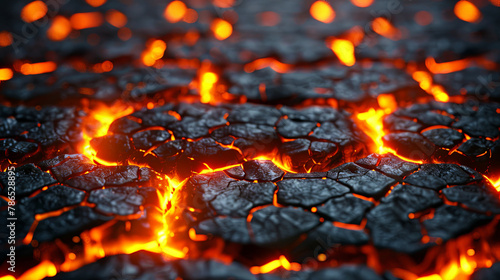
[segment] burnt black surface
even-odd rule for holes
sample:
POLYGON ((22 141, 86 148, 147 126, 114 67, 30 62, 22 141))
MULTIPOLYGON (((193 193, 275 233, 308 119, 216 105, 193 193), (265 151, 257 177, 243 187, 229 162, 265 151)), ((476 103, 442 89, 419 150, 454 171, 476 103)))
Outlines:
POLYGON ((471 102, 462 104, 433 102, 425 104, 418 104, 399 109, 384 119, 384 128, 389 132, 383 139, 387 146, 391 147, 401 155, 412 159, 429 161, 434 160, 441 162, 454 162, 471 167, 486 174, 497 174, 499 170, 498 155, 499 149, 500 121, 499 104, 493 102, 489 103, 471 102))
MULTIPOLYGON (((217 236, 229 242, 250 246, 254 250, 279 252, 297 261, 322 240, 331 245, 363 244, 370 241, 378 248, 387 248, 395 251, 413 254, 436 245, 435 241, 423 242, 423 229, 432 238, 445 241, 458 236, 490 221, 500 202, 495 189, 482 176, 468 168, 453 164, 417 164, 405 162, 390 156, 380 156, 373 154, 357 162, 368 166, 376 159, 370 171, 352 162, 333 169, 327 173, 291 174, 277 180, 274 185, 270 183, 251 183, 242 176, 234 178, 236 168, 203 175, 197 175, 189 179, 185 186, 177 191, 174 197, 176 208, 172 214, 185 219, 177 222, 195 228, 196 233, 217 236), (423 219, 418 217, 435 209, 434 217, 423 219), (358 226, 359 230, 344 228, 336 222, 358 226), (443 199, 443 194, 448 200, 459 202, 458 206, 447 205, 443 199), (252 204, 243 198, 247 196, 252 197, 257 194, 259 198, 252 204), (295 248, 286 246, 292 243, 300 244, 295 248), (272 195, 277 189, 276 200, 272 201, 272 195), (298 237, 307 233, 306 240, 298 237), (186 206, 196 209, 187 211, 186 206), (385 170, 387 175, 378 170, 385 170)), ((253 161, 252 165, 269 165, 269 162, 253 161)), ((269 174, 273 174, 273 168, 267 168, 269 174)), ((269 176, 263 173, 262 178, 269 176)))
MULTIPOLYGON (((209 167, 214 169, 243 162, 243 158, 250 159, 260 156, 279 158, 285 165, 296 171, 314 170, 323 171, 343 161, 364 155, 372 144, 370 139, 349 119, 346 112, 326 107, 310 107, 300 110, 284 107, 277 109, 271 106, 255 105, 229 105, 213 106, 201 104, 181 104, 175 106, 171 105, 135 112, 131 116, 118 119, 111 126, 109 130, 115 134, 91 140, 91 145, 98 151, 97 156, 107 161, 124 162, 131 158, 140 163, 147 163, 155 169, 170 176, 188 177, 193 170, 198 172, 209 167)), ((251 174, 247 172, 245 176, 250 180, 259 174, 251 174)))

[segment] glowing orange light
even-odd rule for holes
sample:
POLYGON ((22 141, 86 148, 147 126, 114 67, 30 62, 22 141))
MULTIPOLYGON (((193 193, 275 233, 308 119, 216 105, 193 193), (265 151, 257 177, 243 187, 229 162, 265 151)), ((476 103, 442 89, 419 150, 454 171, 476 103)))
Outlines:
POLYGON ((178 22, 179 21, 183 18, 186 13, 187 9, 187 6, 181 1, 171 1, 167 6, 164 12, 164 16, 169 22, 174 23, 178 22))
POLYGON ((482 17, 481 13, 477 7, 472 3, 468 1, 464 0, 462 0, 457 2, 454 8, 454 12, 457 17, 462 20, 465 21, 473 23, 480 21, 481 17, 482 17))
POLYGON ((51 25, 47 31, 47 35, 49 39, 55 41, 59 41, 63 40, 70 34, 72 30, 70 21, 66 18, 62 16, 59 15, 55 17, 54 18, 51 25))
POLYGON ((218 7, 223 8, 229 8, 233 6, 235 1, 236 0, 213 0, 213 4, 218 7))
POLYGON ((447 93, 442 86, 433 84, 433 82, 431 74, 427 72, 423 71, 416 71, 412 74, 412 78, 419 83, 419 86, 428 93, 434 96, 434 98, 438 101, 443 102, 447 102, 449 101, 449 97, 447 93))
POLYGON ((112 25, 118 28, 120 28, 126 25, 127 21, 127 17, 122 13, 116 10, 109 10, 106 14, 105 16, 106 20, 107 21, 112 25))
POLYGON ((220 40, 224 40, 231 36, 233 29, 231 24, 225 20, 221 19, 216 19, 212 22, 211 27, 211 29, 216 39, 220 40))
POLYGON ((101 137, 107 135, 110 125, 117 119, 133 113, 134 109, 130 106, 123 105, 123 104, 118 103, 112 106, 101 105, 97 108, 88 113, 87 117, 85 119, 85 123, 94 129, 89 130, 89 129, 84 130, 83 137, 83 142, 79 145, 78 149, 81 154, 83 154, 90 159, 98 162, 104 165, 116 165, 116 163, 109 163, 95 157, 96 153, 90 145, 90 141, 94 138, 101 137))
POLYGON ((500 177, 495 180, 496 179, 492 179, 483 175, 495 188, 496 190, 500 192, 500 177))
POLYGON ((11 43, 12 45, 12 36, 9 32, 5 31, 1 31, 3 32, 0 32, 0 47, 5 47, 10 45, 11 43))
POLYGON ((212 99, 212 91, 216 82, 218 81, 218 77, 215 73, 211 72, 205 72, 201 74, 200 79, 200 92, 201 100, 199 100, 203 103, 209 103, 212 99))
POLYGON ((332 50, 339 59, 341 63, 347 66, 352 66, 355 64, 356 60, 354 54, 354 46, 352 42, 348 40, 342 39, 333 39, 331 46, 332 50))
POLYGON ((490 0, 490 3, 495 6, 500 7, 500 0, 490 0))
POLYGON ((368 7, 375 1, 373 0, 351 0, 351 3, 355 5, 356 6, 364 8, 364 7, 368 7))
POLYGON ((47 61, 49 62, 31 63, 25 63, 21 65, 20 72, 25 75, 33 75, 46 73, 55 71, 57 68, 57 66, 55 62, 47 61))
POLYGON ((187 10, 182 20, 185 22, 189 23, 193 23, 197 21, 198 19, 198 13, 193 9, 187 9, 187 10))
POLYGON ((103 22, 103 17, 101 13, 97 12, 89 12, 87 13, 77 13, 73 15, 70 17, 70 21, 72 28, 78 30, 97 27, 101 25, 103 22))
POLYGON ((468 67, 472 62, 471 60, 465 59, 458 60, 454 61, 439 63, 437 63, 433 57, 428 57, 425 61, 426 66, 432 73, 437 74, 444 74, 453 72, 460 71, 468 67))
POLYGON ((280 267, 281 267, 286 270, 292 270, 296 271, 300 270, 301 266, 300 264, 296 263, 290 263, 284 256, 280 256, 279 259, 274 260, 267 263, 261 266, 254 266, 250 268, 250 272, 253 274, 263 274, 268 273, 280 267))
POLYGON ((319 0, 313 3, 310 8, 310 13, 313 18, 319 21, 324 23, 328 23, 332 22, 335 18, 336 15, 335 12, 328 2, 319 0))
POLYGON ((374 19, 371 26, 372 26, 373 31, 380 35, 390 39, 392 40, 396 40, 400 39, 401 35, 401 32, 395 27, 386 19, 382 17, 377 17, 379 18, 374 19))
POLYGON ((90 6, 94 7, 98 7, 104 4, 108 0, 86 0, 86 1, 90 6))
POLYGON ((11 69, 7 68, 0 68, 0 81, 4 81, 9 80, 13 77, 13 71, 11 69))
POLYGON ((194 228, 190 228, 188 232, 190 239, 194 241, 205 241, 209 238, 205 235, 203 235, 197 234, 194 228))
POLYGON ((268 67, 279 73, 285 73, 289 71, 292 66, 293 65, 283 63, 273 58, 262 58, 246 64, 244 67, 244 71, 248 73, 268 67))
POLYGON ((432 14, 426 11, 420 11, 415 14, 414 18, 417 23, 422 26, 425 26, 431 23, 433 20, 432 14))
POLYGON ((19 279, 20 280, 38 279, 42 279, 46 277, 52 277, 56 275, 57 274, 57 270, 55 266, 52 262, 48 261, 42 261, 42 262, 25 272, 19 279))
POLYGON ((47 11, 47 7, 45 3, 42 1, 34 1, 30 3, 26 5, 25 5, 21 11, 21 17, 24 21, 29 23, 37 20, 42 18, 46 15, 47 11))
POLYGON ((164 41, 160 40, 154 40, 149 46, 142 54, 142 60, 145 66, 153 66, 157 60, 161 59, 163 56, 166 49, 166 44, 164 41))

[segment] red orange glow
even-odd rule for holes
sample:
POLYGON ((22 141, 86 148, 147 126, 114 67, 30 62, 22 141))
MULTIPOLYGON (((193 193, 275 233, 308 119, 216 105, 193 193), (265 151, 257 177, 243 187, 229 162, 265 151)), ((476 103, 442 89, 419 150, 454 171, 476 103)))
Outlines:
POLYGON ((98 7, 106 3, 107 0, 86 0, 86 1, 90 6, 94 7, 98 7))
POLYGON ((310 8, 310 13, 313 18, 319 21, 324 23, 328 23, 332 22, 335 18, 336 15, 334 10, 333 9, 330 5, 330 4, 325 1, 323 1, 319 0, 319 1, 314 2, 310 8))
POLYGON ((479 10, 474 4, 470 2, 465 0, 462 0, 457 2, 454 8, 454 12, 457 17, 462 20, 465 21, 473 23, 480 21, 482 16, 480 11, 479 10))
POLYGON ((279 73, 285 73, 289 71, 292 66, 293 65, 283 63, 273 58, 261 58, 249 63, 244 66, 244 71, 248 73, 268 67, 279 73))
POLYGON ((5 47, 10 45, 11 43, 12 45, 12 36, 9 32, 5 31, 1 31, 0 34, 0 47, 5 47))
POLYGON ((60 41, 65 39, 70 34, 72 30, 70 21, 65 17, 59 15, 55 17, 54 18, 51 25, 47 31, 47 34, 48 38, 54 41, 60 41))
POLYGON ((416 13, 414 17, 415 20, 419 25, 424 26, 428 25, 433 21, 433 17, 432 14, 426 11, 420 11, 416 13))
POLYGON ((73 29, 78 30, 92 28, 102 25, 103 21, 103 16, 101 13, 97 12, 89 12, 87 13, 79 13, 73 14, 70 18, 70 22, 73 29))
POLYGON ((57 68, 56 62, 49 61, 48 62, 30 63, 25 63, 21 65, 20 72, 25 75, 33 75, 47 73, 55 71, 57 68))
POLYGON ((372 26, 373 31, 380 35, 390 39, 393 40, 399 40, 401 37, 401 32, 395 27, 386 19, 382 17, 377 17, 379 18, 374 19, 371 26, 372 26))
POLYGON ((171 23, 175 23, 179 21, 183 18, 186 13, 187 9, 187 6, 181 1, 177 1, 177 0, 169 3, 165 9, 164 13, 164 17, 171 23))
POLYGON ((447 102, 449 101, 449 97, 447 93, 442 86, 433 84, 433 80, 431 74, 427 72, 423 71, 415 71, 412 75, 413 79, 418 82, 420 87, 428 93, 434 96, 435 100, 438 101, 443 102, 447 102))
POLYGON ((432 73, 437 74, 444 74, 453 72, 460 71, 468 67, 472 62, 472 60, 467 59, 463 59, 454 61, 439 63, 437 63, 433 57, 428 57, 425 61, 426 66, 432 73))
POLYGON ((30 23, 42 18, 46 15, 47 11, 47 7, 45 3, 42 1, 34 1, 30 3, 29 3, 22 8, 21 13, 21 18, 26 22, 30 23))
POLYGON ((355 5, 356 6, 364 8, 364 7, 368 7, 373 4, 374 0, 351 0, 351 3, 355 5))
POLYGON ((116 10, 110 10, 106 13, 105 17, 107 22, 108 22, 112 25, 118 28, 120 28, 126 25, 127 21, 127 17, 122 13, 116 10))
POLYGON ((157 60, 161 59, 163 56, 167 46, 165 42, 161 40, 153 40, 142 54, 141 59, 142 57, 142 62, 147 66, 153 66, 157 60))

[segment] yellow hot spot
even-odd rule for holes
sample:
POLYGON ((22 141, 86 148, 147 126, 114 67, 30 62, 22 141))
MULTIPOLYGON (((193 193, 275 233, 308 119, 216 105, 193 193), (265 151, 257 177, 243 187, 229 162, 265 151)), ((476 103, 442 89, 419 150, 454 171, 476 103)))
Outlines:
POLYGON ((168 4, 164 12, 164 16, 169 22, 174 23, 178 22, 179 21, 183 18, 186 13, 187 9, 187 6, 181 1, 172 1, 172 2, 168 4))
POLYGON ((231 36, 233 29, 231 24, 225 20, 221 19, 216 19, 212 22, 211 27, 211 29, 215 37, 219 40, 224 40, 231 36))
POLYGON ((57 15, 59 16, 54 17, 54 18, 51 25, 47 31, 47 35, 49 39, 55 41, 59 41, 63 40, 71 33, 72 29, 71 24, 69 20, 63 16, 57 15))
POLYGON ((211 72, 206 72, 201 75, 200 82, 200 88, 201 102, 204 103, 209 103, 212 99, 212 90, 215 84, 218 80, 218 76, 215 73, 211 72))
POLYGON ((454 12, 457 17, 462 20, 465 21, 473 23, 480 21, 481 17, 482 17, 481 13, 477 7, 472 3, 468 1, 464 0, 460 0, 462 1, 457 2, 454 8, 454 12))
POLYGON ((0 68, 0 81, 4 81, 9 80, 13 77, 13 71, 11 69, 7 68, 0 68))
POLYGON ((350 41, 343 39, 334 39, 331 45, 332 50, 342 63, 343 64, 347 66, 352 66, 355 64, 356 60, 354 54, 354 45, 350 41))
POLYGON ((33 1, 22 8, 21 13, 21 17, 24 21, 29 23, 37 20, 40 19, 45 16, 47 12, 47 8, 46 4, 42 1, 33 1))
POLYGON ((313 18, 321 22, 325 23, 329 23, 333 21, 336 15, 334 10, 333 9, 330 5, 330 4, 325 1, 316 1, 311 5, 310 9, 310 13, 313 18))

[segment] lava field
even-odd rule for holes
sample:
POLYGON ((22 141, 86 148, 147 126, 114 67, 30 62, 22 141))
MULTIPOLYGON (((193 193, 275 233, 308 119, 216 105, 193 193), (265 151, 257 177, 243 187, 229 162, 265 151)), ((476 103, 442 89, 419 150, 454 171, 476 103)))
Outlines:
POLYGON ((494 0, 144 0, 6 0, 0 13, 0 220, 0 280, 36 280, 43 279, 78 280, 183 279, 294 280, 343 279, 362 280, 500 280, 500 1, 494 0))

